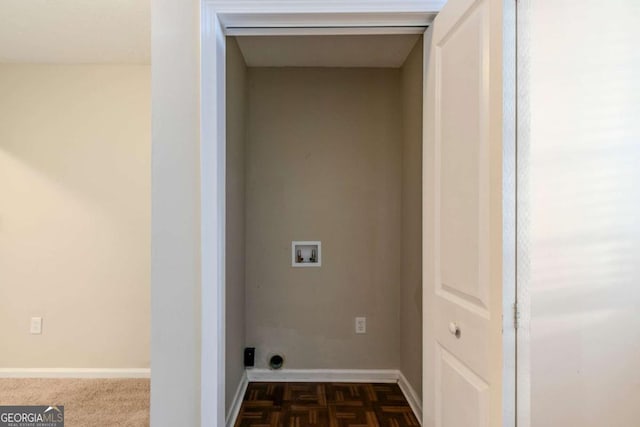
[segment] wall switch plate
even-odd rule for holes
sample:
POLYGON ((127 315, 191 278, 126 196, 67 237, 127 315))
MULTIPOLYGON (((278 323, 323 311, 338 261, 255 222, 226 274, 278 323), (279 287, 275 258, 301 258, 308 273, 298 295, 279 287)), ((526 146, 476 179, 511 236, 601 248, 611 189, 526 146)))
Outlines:
POLYGON ((365 334, 366 332, 366 317, 356 317, 355 320, 355 333, 358 334, 365 334))
POLYGON ((30 327, 30 333, 33 334, 41 334, 42 332, 42 317, 33 317, 31 318, 30 327))

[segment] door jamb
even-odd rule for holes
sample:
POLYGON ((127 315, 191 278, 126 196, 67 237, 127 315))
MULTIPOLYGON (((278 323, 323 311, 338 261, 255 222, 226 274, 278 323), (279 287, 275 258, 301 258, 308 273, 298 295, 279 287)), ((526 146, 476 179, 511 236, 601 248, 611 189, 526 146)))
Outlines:
POLYGON ((530 254, 528 249, 530 241, 529 219, 531 210, 530 201, 530 174, 529 170, 530 124, 531 117, 530 108, 530 62, 529 58, 531 30, 531 0, 517 0, 516 9, 517 19, 516 23, 517 35, 516 52, 517 70, 517 99, 516 103, 517 143, 516 159, 517 163, 517 253, 516 263, 517 273, 517 281, 516 296, 518 311, 518 327, 516 335, 516 426, 521 427, 531 427, 531 395, 530 342, 530 324, 531 312, 529 288, 530 284, 530 254))
POLYGON ((517 97, 518 84, 517 61, 517 0, 502 0, 502 87, 502 139, 502 213, 503 249, 502 270, 503 292, 502 296, 503 362, 502 366, 503 390, 502 402, 504 427, 517 427, 517 421, 517 359, 518 305, 517 293, 518 281, 518 224, 517 220, 518 210, 518 189, 517 134, 518 130, 517 115, 518 102, 517 97))

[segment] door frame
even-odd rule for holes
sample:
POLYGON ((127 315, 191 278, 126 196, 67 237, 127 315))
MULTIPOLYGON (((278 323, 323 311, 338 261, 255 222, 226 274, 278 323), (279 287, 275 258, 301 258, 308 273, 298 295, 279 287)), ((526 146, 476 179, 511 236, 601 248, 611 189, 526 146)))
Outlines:
MULTIPOLYGON (((225 71, 226 37, 240 33, 256 35, 361 34, 391 34, 424 33, 447 0, 334 0, 276 1, 254 0, 203 0, 201 13, 200 66, 200 163, 201 259, 207 261, 201 263, 201 314, 200 417, 202 426, 225 426, 225 183, 226 130, 225 71)), ((510 16, 505 16, 505 26, 510 28, 505 32, 505 53, 513 51, 513 64, 505 64, 504 118, 510 125, 505 127, 503 173, 504 254, 503 261, 503 313, 511 313, 515 296, 515 1, 505 0, 505 13, 510 14, 513 7, 513 22, 510 16)), ((503 363, 503 410, 505 427, 515 427, 515 330, 504 315, 504 360, 514 363, 503 363)))
POLYGON ((531 120, 530 93, 531 68, 529 55, 531 47, 532 25, 532 0, 518 0, 517 5, 517 102, 516 106, 517 114, 517 208, 517 281, 516 296, 518 308, 518 329, 516 339, 516 386, 517 392, 516 399, 516 422, 519 427, 531 427, 531 374, 530 355, 531 347, 530 328, 531 312, 530 289, 531 285, 530 266, 530 247, 531 237, 529 224, 531 212, 530 163, 530 124, 531 120))

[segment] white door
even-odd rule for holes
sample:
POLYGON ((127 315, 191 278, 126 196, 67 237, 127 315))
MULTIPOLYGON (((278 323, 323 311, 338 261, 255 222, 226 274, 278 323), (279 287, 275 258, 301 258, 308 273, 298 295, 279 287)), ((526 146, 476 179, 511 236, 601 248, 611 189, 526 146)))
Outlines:
POLYGON ((503 56, 508 50, 503 51, 504 4, 502 0, 449 0, 425 35, 425 64, 426 76, 424 164, 424 357, 424 425, 443 427, 503 427, 503 339, 502 326, 503 304, 503 129, 503 56))

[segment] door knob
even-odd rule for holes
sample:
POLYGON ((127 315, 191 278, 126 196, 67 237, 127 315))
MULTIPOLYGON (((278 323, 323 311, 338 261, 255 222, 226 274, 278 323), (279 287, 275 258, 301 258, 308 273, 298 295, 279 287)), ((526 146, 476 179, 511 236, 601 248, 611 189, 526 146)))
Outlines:
POLYGON ((456 323, 452 322, 450 322, 449 325, 449 332, 457 338, 460 338, 461 332, 459 327, 456 323))

